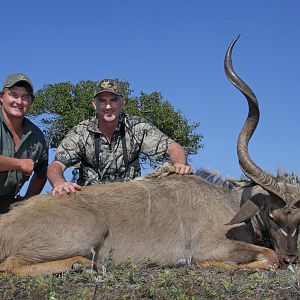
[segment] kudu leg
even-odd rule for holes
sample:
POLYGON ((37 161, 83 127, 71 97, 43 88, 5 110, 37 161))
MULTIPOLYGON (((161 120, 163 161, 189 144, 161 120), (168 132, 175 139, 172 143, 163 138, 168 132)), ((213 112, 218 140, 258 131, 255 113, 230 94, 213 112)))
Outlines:
MULTIPOLYGON (((94 263, 86 258, 81 256, 76 256, 65 259, 52 261, 40 263, 32 264, 23 264, 17 265, 16 260, 10 267, 7 263, 5 267, 7 272, 15 276, 22 277, 31 276, 35 276, 49 274, 56 274, 72 270, 72 266, 77 263, 81 264, 89 268, 94 268, 94 263)), ((5 270, 2 265, 6 262, 0 265, 1 271, 4 272, 5 270)))
POLYGON ((256 259, 252 261, 246 263, 242 263, 238 264, 239 268, 256 269, 269 269, 272 267, 278 268, 280 263, 277 254, 273 250, 266 248, 258 246, 253 245, 253 249, 254 247, 258 248, 258 252, 255 253, 256 259))
POLYGON ((221 248, 216 248, 211 251, 210 257, 204 260, 199 259, 195 258, 194 262, 196 266, 200 268, 212 266, 216 266, 228 268, 233 269, 263 269, 267 270, 273 267, 278 268, 279 262, 277 255, 273 250, 255 245, 243 242, 237 241, 229 241, 227 245, 224 243, 221 248))

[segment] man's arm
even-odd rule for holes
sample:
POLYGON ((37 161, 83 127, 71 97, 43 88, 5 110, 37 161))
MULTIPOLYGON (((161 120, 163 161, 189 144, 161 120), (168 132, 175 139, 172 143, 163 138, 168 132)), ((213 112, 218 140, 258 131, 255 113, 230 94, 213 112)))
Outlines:
POLYGON ((27 176, 31 176, 32 173, 34 168, 34 161, 31 159, 22 159, 10 157, 8 157, 0 155, 0 171, 8 171, 15 170, 20 171, 26 175, 27 176))
POLYGON ((186 154, 185 151, 182 146, 175 142, 174 142, 170 144, 167 150, 167 153, 170 158, 171 162, 175 169, 175 173, 181 174, 182 175, 187 174, 191 174, 192 172, 192 168, 188 165, 187 164, 186 154))
POLYGON ((81 190, 81 186, 75 183, 69 182, 66 181, 63 175, 63 173, 66 167, 65 165, 58 161, 53 161, 49 167, 48 168, 47 175, 48 179, 51 184, 53 188, 52 193, 54 195, 62 195, 66 193, 73 193, 77 191, 75 190, 81 190))

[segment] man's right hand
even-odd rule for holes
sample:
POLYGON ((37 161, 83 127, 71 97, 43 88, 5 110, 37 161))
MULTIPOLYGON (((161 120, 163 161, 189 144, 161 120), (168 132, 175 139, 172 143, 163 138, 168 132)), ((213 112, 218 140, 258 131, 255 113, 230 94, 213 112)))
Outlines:
POLYGON ((75 183, 71 182, 64 182, 60 184, 59 184, 53 188, 52 193, 52 195, 57 195, 61 196, 65 194, 75 193, 77 191, 81 190, 81 186, 75 183))

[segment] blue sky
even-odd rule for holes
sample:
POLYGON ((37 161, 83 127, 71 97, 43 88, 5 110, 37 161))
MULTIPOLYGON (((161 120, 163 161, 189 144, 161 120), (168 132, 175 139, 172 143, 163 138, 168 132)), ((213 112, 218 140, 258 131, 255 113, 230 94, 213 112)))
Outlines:
POLYGON ((247 105, 244 96, 231 85, 224 74, 223 63, 225 52, 230 42, 236 35, 242 34, 233 52, 233 63, 236 71, 252 88, 259 101, 261 113, 260 123, 250 143, 249 149, 252 159, 262 168, 275 174, 278 167, 300 174, 299 155, 300 142, 298 137, 300 64, 300 2, 288 0, 217 1, 187 0, 182 1, 160 0, 70 1, 66 0, 38 1, 2 0, 0 33, 2 38, 0 72, 1 81, 12 72, 24 72, 30 76, 37 90, 47 84, 69 81, 76 83, 82 80, 97 80, 109 77, 128 80, 137 95, 142 91, 147 92, 158 91, 192 122, 200 122, 199 132, 203 134, 204 149, 191 159, 193 168, 197 169, 202 166, 218 170, 222 176, 240 177, 241 173, 236 154, 236 140, 247 113, 247 105))

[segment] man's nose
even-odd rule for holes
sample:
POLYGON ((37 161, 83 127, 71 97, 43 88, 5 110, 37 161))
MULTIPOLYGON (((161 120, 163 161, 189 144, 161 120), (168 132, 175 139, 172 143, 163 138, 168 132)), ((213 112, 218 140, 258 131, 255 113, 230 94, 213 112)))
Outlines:
POLYGON ((19 96, 15 98, 14 99, 17 104, 22 104, 23 102, 22 98, 23 97, 19 96))

